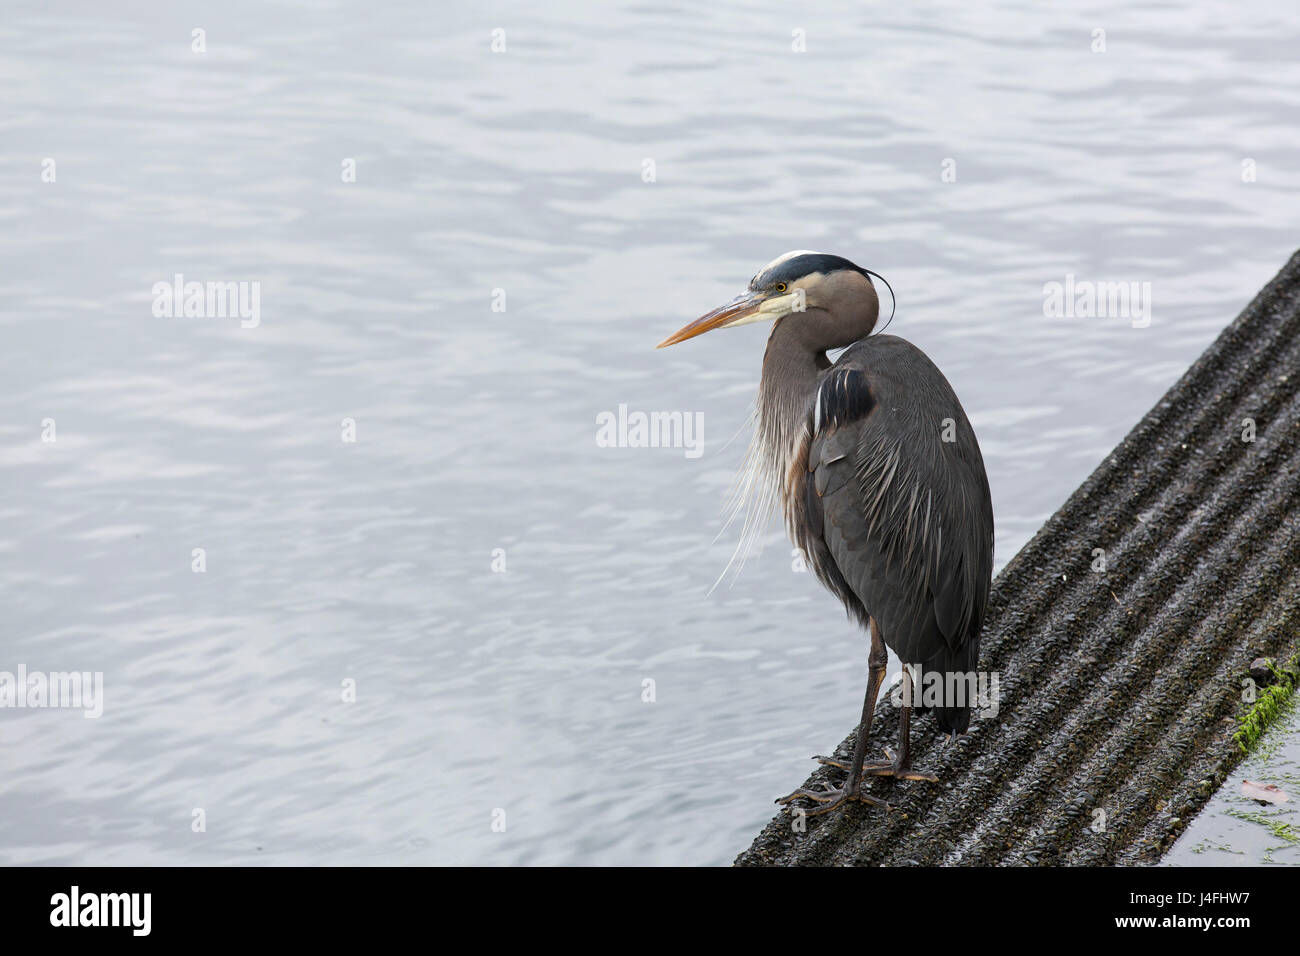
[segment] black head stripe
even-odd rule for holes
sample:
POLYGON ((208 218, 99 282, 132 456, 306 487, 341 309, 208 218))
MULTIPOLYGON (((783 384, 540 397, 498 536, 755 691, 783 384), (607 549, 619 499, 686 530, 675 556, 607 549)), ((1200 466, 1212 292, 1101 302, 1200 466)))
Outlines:
POLYGON ((803 277, 815 273, 828 273, 845 270, 854 271, 865 276, 869 275, 868 271, 840 256, 818 253, 809 253, 793 257, 766 270, 755 277, 751 284, 756 288, 762 288, 781 281, 790 284, 803 277))

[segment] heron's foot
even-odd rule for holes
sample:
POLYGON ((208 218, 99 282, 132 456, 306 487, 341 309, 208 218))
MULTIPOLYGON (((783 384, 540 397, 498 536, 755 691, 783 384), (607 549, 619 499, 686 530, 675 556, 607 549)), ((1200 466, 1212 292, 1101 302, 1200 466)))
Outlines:
POLYGON ((819 805, 813 809, 805 811, 805 816, 813 816, 829 812, 838 808, 849 802, 858 801, 874 806, 881 806, 888 810, 893 810, 887 802, 863 793, 860 789, 853 793, 841 788, 828 788, 824 790, 813 790, 802 788, 787 796, 776 799, 777 803, 787 806, 800 798, 811 800, 819 805))
MULTIPOLYGON (((887 761, 869 761, 864 763, 862 771, 864 775, 879 776, 888 776, 900 779, 929 782, 938 782, 939 778, 935 774, 901 766, 898 758, 890 748, 884 748, 887 761)), ((848 763, 840 760, 817 755, 816 760, 823 765, 832 766, 847 772, 851 769, 848 763)))
MULTIPOLYGON (((893 767, 894 755, 888 748, 884 748, 885 755, 888 759, 884 761, 865 761, 863 767, 864 774, 882 768, 893 767)), ((830 766, 847 772, 851 770, 850 763, 839 759, 819 755, 812 758, 823 765, 830 766)))
POLYGON ((864 774, 870 774, 876 776, 889 776, 897 779, 938 783, 940 778, 934 773, 910 768, 902 768, 895 763, 886 767, 868 770, 864 768, 864 774))

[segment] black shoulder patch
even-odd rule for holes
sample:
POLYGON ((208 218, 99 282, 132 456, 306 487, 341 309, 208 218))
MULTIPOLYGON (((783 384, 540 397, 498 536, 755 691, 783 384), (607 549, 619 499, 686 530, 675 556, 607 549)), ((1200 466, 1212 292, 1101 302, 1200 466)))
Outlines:
POLYGON ((869 414, 876 404, 865 373, 856 369, 833 368, 824 377, 818 389, 813 410, 813 436, 817 435, 827 428, 838 426, 864 417, 869 414))

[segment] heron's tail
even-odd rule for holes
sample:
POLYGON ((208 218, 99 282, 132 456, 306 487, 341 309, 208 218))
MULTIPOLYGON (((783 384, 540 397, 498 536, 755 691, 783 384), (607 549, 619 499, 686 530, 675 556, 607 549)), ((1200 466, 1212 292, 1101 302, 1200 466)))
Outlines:
POLYGON ((982 704, 978 694, 987 687, 981 687, 976 670, 979 643, 977 634, 968 637, 961 648, 954 652, 946 646, 933 658, 923 665, 921 694, 921 702, 932 711, 939 726, 949 733, 965 733, 969 726, 972 708, 982 704))

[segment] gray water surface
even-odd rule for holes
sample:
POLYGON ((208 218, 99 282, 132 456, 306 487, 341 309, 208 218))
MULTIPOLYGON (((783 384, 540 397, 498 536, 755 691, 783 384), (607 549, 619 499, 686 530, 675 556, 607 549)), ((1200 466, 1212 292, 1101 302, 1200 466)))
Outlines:
POLYGON ((0 670, 103 672, 104 711, 0 709, 0 863, 240 863, 723 864, 745 847, 785 792, 852 726, 866 681, 866 641, 810 575, 797 573, 779 526, 737 580, 708 593, 735 546, 734 529, 717 540, 727 488, 742 456, 766 331, 757 324, 655 352, 663 336, 739 291, 761 264, 792 248, 832 251, 885 274, 899 295, 892 332, 918 343, 949 376, 976 427, 991 480, 1001 567, 1297 247, 1300 71, 1291 3, 1119 4, 819 4, 814 12, 766 4, 91 3, 18 2, 0 24, 0 326, 4 334, 0 427, 0 670), (704 413, 704 450, 599 447, 596 418, 617 408, 704 413), (153 315, 154 285, 180 273, 188 280, 259 283, 260 321, 153 315), (1066 279, 1150 283, 1151 320, 1045 317, 1043 285, 1066 279))

